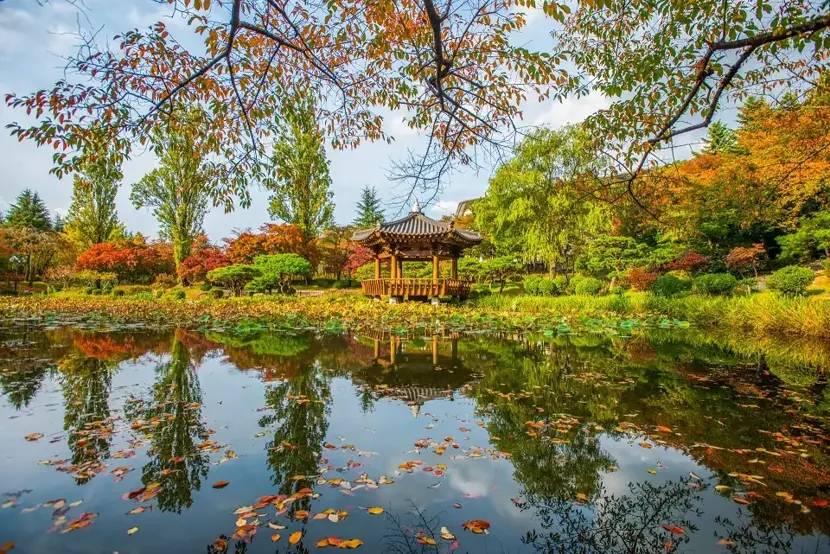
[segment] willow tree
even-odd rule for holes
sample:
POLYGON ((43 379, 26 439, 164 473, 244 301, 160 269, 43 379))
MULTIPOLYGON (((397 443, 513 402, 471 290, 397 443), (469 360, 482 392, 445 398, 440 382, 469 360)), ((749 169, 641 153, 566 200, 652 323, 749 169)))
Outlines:
POLYGON ((289 104, 277 122, 276 140, 271 158, 271 170, 265 174, 262 183, 271 193, 268 210, 271 216, 298 227, 303 235, 304 242, 308 244, 333 223, 333 208, 329 163, 325 151, 322 134, 318 126, 314 107, 309 97, 304 96, 289 104))
POLYGON ((584 252, 590 241, 610 227, 610 216, 606 208, 597 202, 585 201, 584 184, 598 181, 604 167, 584 129, 570 126, 560 131, 540 130, 528 136, 518 148, 514 157, 498 169, 490 182, 485 195, 476 205, 476 216, 478 228, 488 231, 497 250, 520 253, 526 261, 546 263, 552 275, 558 271, 567 275, 573 272, 576 261, 584 252))
POLYGON ((193 242, 203 232, 202 225, 217 185, 218 173, 213 164, 209 161, 201 144, 205 140, 203 132, 207 125, 206 115, 199 107, 191 107, 175 109, 166 120, 164 125, 153 133, 151 143, 153 151, 159 159, 158 166, 132 187, 131 200, 137 208, 147 207, 151 208, 160 225, 162 237, 172 242, 174 260, 177 272, 183 260, 190 255, 193 242))

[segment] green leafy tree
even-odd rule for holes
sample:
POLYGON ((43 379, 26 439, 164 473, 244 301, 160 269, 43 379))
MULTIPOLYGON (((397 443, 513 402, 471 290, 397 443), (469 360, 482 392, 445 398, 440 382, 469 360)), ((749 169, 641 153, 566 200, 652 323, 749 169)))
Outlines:
POLYGON ((48 231, 52 229, 52 221, 49 212, 39 194, 29 189, 24 189, 17 197, 15 202, 10 207, 6 215, 5 224, 12 227, 31 229, 41 231, 48 231))
POLYGON ((259 271, 259 275, 250 282, 249 287, 255 290, 264 290, 270 293, 275 289, 281 292, 291 292, 291 278, 311 275, 312 267, 310 262, 297 254, 287 253, 286 254, 264 255, 257 256, 254 261, 254 268, 259 271))
POLYGON ((136 208, 150 207, 160 224, 162 237, 171 241, 173 245, 173 255, 177 273, 182 261, 190 255, 194 240, 203 233, 202 225, 218 180, 217 173, 204 154, 204 149, 199 145, 204 128, 207 124, 207 117, 198 107, 176 109, 163 126, 152 135, 152 148, 159 159, 159 166, 141 179, 132 189, 131 199, 136 208))
POLYGON ((782 249, 781 256, 786 259, 792 259, 803 262, 808 261, 815 257, 818 252, 822 252, 826 258, 830 259, 830 211, 825 210, 816 213, 809 217, 804 219, 794 232, 780 236, 777 240, 782 249))
POLYGON ((206 276, 210 282, 219 284, 231 289, 235 296, 239 296, 242 292, 246 284, 260 275, 260 270, 251 265, 243 264, 236 264, 222 267, 209 271, 206 276))
POLYGON ((591 273, 604 277, 608 276, 615 279, 621 276, 630 268, 645 265, 649 252, 649 246, 629 236, 601 235, 587 247, 585 255, 580 263, 591 273))
POLYGON ((523 269, 523 264, 513 256, 501 256, 486 260, 478 266, 478 274, 491 283, 498 283, 500 294, 502 292, 507 281, 511 277, 519 273, 523 269))
POLYGON ((123 177, 119 164, 108 154, 106 149, 98 148, 95 156, 91 156, 82 163, 79 172, 75 174, 73 184, 73 194, 65 225, 67 233, 78 246, 85 249, 92 245, 116 239, 124 235, 124 229, 119 221, 116 208, 116 199, 119 183, 123 177))
POLYGON ((276 125, 277 141, 274 145, 271 160, 272 172, 264 176, 262 183, 271 193, 269 212, 271 216, 299 227, 307 245, 333 223, 333 207, 329 166, 323 143, 323 135, 317 125, 314 106, 309 98, 301 98, 290 104, 283 114, 283 118, 276 125))
POLYGON ((584 200, 579 185, 582 180, 591 179, 603 169, 601 157, 597 156, 586 133, 578 127, 569 127, 560 131, 542 130, 531 134, 519 147, 514 158, 499 168, 490 183, 485 196, 476 203, 476 220, 478 228, 489 230, 496 250, 518 252, 527 261, 543 261, 552 273, 573 273, 576 261, 594 238, 610 228, 610 216, 605 207, 597 203, 584 200))
POLYGON ((384 216, 380 200, 374 187, 365 186, 362 190, 361 197, 356 206, 357 211, 357 215, 353 223, 356 227, 372 227, 379 223, 383 222, 384 216))

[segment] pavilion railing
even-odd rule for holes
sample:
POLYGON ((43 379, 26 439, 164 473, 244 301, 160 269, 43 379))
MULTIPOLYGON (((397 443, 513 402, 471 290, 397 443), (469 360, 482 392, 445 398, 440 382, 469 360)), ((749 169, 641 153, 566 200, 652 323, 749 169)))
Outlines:
POLYGON ((383 278, 379 279, 370 279, 361 281, 363 294, 370 296, 417 297, 456 296, 463 298, 469 294, 471 284, 470 280, 447 278, 441 278, 435 281, 431 278, 383 278))

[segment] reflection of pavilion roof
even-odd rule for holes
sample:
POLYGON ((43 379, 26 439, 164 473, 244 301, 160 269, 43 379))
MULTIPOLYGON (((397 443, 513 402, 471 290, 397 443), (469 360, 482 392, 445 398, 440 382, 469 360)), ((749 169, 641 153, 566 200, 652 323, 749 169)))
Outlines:
POLYGON ((456 228, 453 221, 446 221, 434 220, 421 212, 420 207, 416 204, 411 212, 401 219, 382 223, 373 228, 356 231, 353 235, 352 239, 368 246, 382 242, 420 241, 450 244, 462 247, 469 247, 478 244, 481 240, 480 235, 474 231, 456 228))
POLYGON ((439 399, 452 399, 454 394, 452 390, 441 389, 436 387, 411 386, 405 387, 397 387, 393 388, 381 387, 373 391, 381 397, 392 398, 405 401, 409 406, 414 417, 418 416, 421 406, 428 401, 439 399))

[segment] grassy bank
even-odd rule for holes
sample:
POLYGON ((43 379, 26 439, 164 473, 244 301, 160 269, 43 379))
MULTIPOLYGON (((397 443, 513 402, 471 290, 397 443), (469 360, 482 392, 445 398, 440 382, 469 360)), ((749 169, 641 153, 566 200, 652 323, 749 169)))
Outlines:
POLYGON ((188 295, 187 299, 132 297, 92 296, 76 293, 61 293, 45 296, 0 298, 0 318, 52 318, 199 327, 244 325, 255 321, 271 328, 353 330, 377 329, 394 331, 408 329, 464 331, 548 331, 567 332, 571 326, 584 325, 614 328, 648 325, 672 326, 685 321, 702 330, 732 331, 747 336, 798 337, 804 339, 830 339, 830 301, 816 297, 788 298, 772 293, 735 297, 717 297, 693 295, 675 298, 663 298, 643 293, 629 293, 625 295, 547 297, 492 295, 460 305, 435 306, 412 302, 393 305, 368 299, 355 294, 334 292, 314 297, 248 297, 212 300, 206 296, 188 295))
POLYGON ((729 329, 759 336, 797 337, 823 339, 830 339, 830 300, 822 297, 786 297, 770 291, 744 296, 725 297, 717 296, 690 295, 674 298, 664 298, 645 293, 628 293, 624 295, 540 297, 534 296, 490 296, 479 299, 474 303, 480 310, 529 314, 554 313, 569 317, 579 315, 593 317, 611 314, 624 317, 664 317, 686 321, 702 329, 712 328, 720 330, 729 329))

